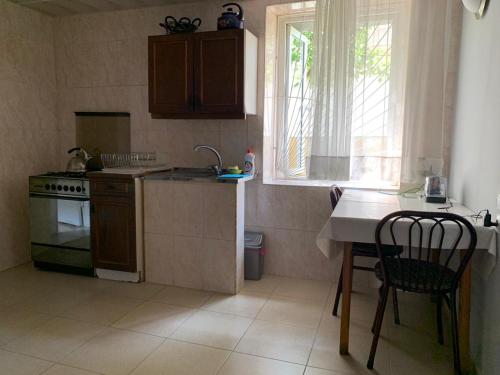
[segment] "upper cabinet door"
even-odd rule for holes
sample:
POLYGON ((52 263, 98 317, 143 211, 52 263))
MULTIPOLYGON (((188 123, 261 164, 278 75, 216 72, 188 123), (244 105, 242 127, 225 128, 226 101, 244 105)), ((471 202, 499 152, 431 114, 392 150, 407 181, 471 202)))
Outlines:
POLYGON ((195 112, 202 114, 220 114, 221 119, 225 116, 236 118, 240 116, 245 118, 244 101, 244 30, 227 30, 223 31, 209 32, 194 34, 195 44, 194 70, 195 78, 194 82, 195 98, 195 112))
POLYGON ((149 37, 148 45, 149 51, 149 111, 152 113, 159 113, 184 114, 193 112, 193 40, 192 35, 172 35, 167 38, 164 36, 155 36, 149 37))

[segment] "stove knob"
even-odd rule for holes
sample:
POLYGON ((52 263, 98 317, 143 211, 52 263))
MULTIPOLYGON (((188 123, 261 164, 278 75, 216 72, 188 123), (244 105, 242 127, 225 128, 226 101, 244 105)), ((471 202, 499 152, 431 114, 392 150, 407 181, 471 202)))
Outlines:
POLYGON ((74 192, 75 190, 76 189, 72 186, 69 188, 71 192, 74 192))
POLYGON ((54 184, 52 184, 51 187, 52 190, 56 190, 56 185, 54 184))
POLYGON ((62 190, 62 186, 60 185, 58 185, 57 188, 58 191, 61 191, 62 190))
POLYGON ((76 189, 77 192, 81 192, 81 187, 77 186, 76 189))
POLYGON ((68 186, 64 185, 66 186, 63 187, 64 191, 68 191, 68 186))
POLYGON ((86 190, 86 188, 84 186, 82 189, 82 192, 85 192, 86 190))
POLYGON ((46 184, 45 187, 46 190, 49 190, 50 189, 50 185, 48 184, 46 184))

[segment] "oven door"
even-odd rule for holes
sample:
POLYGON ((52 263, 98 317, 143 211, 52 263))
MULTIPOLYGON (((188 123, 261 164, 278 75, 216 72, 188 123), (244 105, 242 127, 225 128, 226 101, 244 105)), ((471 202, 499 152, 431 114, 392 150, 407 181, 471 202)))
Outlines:
POLYGON ((32 193, 30 197, 30 225, 32 258, 35 262, 84 268, 92 268, 90 221, 90 205, 89 198, 52 196, 32 193))

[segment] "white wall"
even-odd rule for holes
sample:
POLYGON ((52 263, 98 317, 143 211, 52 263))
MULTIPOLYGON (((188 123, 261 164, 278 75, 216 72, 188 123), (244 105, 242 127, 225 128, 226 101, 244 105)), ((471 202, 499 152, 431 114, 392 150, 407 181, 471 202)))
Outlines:
MULTIPOLYGON (((454 132, 450 185, 453 196, 475 210, 487 208, 496 213, 496 197, 500 192, 500 34, 500 2, 490 0, 490 6, 484 18, 478 21, 471 13, 464 13, 456 111, 456 120, 454 132)), ((482 280, 477 273, 474 277, 472 308, 472 351, 476 364, 483 375, 500 374, 500 299, 497 294, 500 289, 500 265, 487 280, 482 280)))

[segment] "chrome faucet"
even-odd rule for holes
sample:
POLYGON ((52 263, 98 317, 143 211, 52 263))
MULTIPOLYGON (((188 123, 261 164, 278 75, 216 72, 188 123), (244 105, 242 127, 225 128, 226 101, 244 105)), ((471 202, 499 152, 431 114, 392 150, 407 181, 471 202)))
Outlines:
POLYGON ((201 149, 205 149, 210 151, 214 153, 216 156, 218 161, 218 165, 212 165, 211 168, 215 171, 218 176, 222 173, 223 165, 221 156, 219 152, 214 148, 208 145, 197 145, 193 147, 193 151, 197 151, 201 149))

